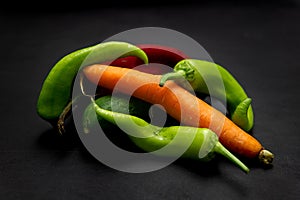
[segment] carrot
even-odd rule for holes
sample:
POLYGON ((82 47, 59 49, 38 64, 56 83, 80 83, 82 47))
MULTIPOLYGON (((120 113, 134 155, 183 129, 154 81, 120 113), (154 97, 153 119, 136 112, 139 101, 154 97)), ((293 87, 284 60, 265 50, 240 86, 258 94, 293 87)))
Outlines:
POLYGON ((155 75, 141 72, 136 70, 111 66, 95 64, 87 67, 82 70, 87 79, 93 83, 105 88, 135 96, 136 97, 152 104, 161 104, 169 115, 186 125, 197 127, 208 128, 215 132, 219 137, 220 142, 227 148, 234 153, 238 154, 247 158, 254 158, 256 157, 265 164, 270 164, 273 159, 273 154, 265 149, 258 140, 240 128, 229 119, 225 115, 175 83, 172 80, 167 82, 163 88, 158 85, 162 75, 155 75))

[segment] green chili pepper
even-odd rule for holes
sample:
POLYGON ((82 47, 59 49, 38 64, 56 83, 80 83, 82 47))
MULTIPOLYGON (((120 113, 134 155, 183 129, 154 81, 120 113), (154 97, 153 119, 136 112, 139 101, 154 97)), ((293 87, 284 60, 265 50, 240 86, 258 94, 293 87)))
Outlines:
POLYGON ((211 95, 222 100, 226 100, 227 109, 229 113, 231 120, 239 126, 246 131, 251 130, 254 124, 254 117, 253 110, 251 104, 251 98, 248 98, 246 93, 242 87, 234 77, 225 69, 219 65, 214 63, 202 60, 192 59, 186 59, 177 63, 174 68, 174 72, 166 73, 161 79, 160 84, 162 87, 167 80, 178 80, 180 83, 180 79, 184 78, 190 83, 195 92, 211 95), (220 88, 217 83, 214 87, 208 88, 207 83, 208 82, 212 83, 217 80, 220 74, 224 85, 224 89, 220 88), (217 67, 217 71, 211 69, 215 69, 213 67, 217 67))
MULTIPOLYGON (((137 117, 141 118, 146 121, 158 124, 159 122, 151 121, 151 117, 154 118, 159 115, 161 118, 161 112, 153 110, 153 105, 144 101, 134 97, 130 97, 124 94, 119 94, 117 95, 108 95, 102 96, 95 100, 98 106, 106 110, 127 114, 133 115, 137 117)), ((96 118, 92 118, 94 111, 95 113, 93 104, 89 104, 86 108, 83 114, 83 132, 88 133, 90 129, 97 125, 97 124, 101 124, 101 128, 105 131, 109 132, 114 131, 111 127, 111 123, 107 122, 103 117, 99 116, 96 118)), ((179 122, 167 114, 164 124, 167 126, 178 125, 179 122)), ((155 108, 159 109, 158 107, 155 108)))
MULTIPOLYGON (((241 161, 232 154, 219 142, 216 134, 208 128, 200 128, 185 126, 179 126, 161 127, 153 125, 138 117, 130 115, 103 109, 99 107, 93 98, 91 98, 97 116, 100 116, 114 125, 119 125, 124 132, 128 133, 129 138, 140 148, 147 152, 152 152, 164 147, 165 146, 170 144, 177 134, 181 135, 181 139, 172 144, 175 153, 177 148, 182 149, 182 145, 186 144, 185 140, 193 142, 184 153, 182 157, 194 159, 199 159, 204 161, 208 161, 214 157, 215 153, 221 154, 233 162, 245 172, 248 173, 249 171, 248 167, 244 165, 241 161), (132 122, 136 124, 132 127, 132 122)), ((162 155, 165 156, 177 156, 172 154, 172 151, 168 151, 168 155, 162 155)))
POLYGON ((67 55, 57 62, 51 70, 45 80, 41 89, 40 94, 38 98, 37 105, 37 112, 39 116, 46 120, 50 122, 56 122, 60 115, 65 115, 64 110, 68 111, 70 107, 72 89, 74 80, 80 68, 80 67, 102 62, 113 60, 120 57, 135 56, 141 59, 144 63, 148 63, 148 59, 146 54, 139 48, 131 44, 125 42, 111 41, 109 42, 101 43, 97 45, 78 50, 67 55))

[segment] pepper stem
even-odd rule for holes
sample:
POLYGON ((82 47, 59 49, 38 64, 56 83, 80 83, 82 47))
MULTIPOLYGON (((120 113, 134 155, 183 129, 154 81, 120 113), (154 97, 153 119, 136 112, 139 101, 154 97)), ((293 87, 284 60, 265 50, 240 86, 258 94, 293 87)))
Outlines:
POLYGON ((229 151, 219 142, 217 142, 214 148, 214 150, 215 152, 220 154, 224 156, 230 160, 234 163, 241 169, 245 172, 248 173, 250 172, 248 171, 250 171, 248 167, 236 157, 229 151))
POLYGON ((57 128, 60 134, 63 135, 65 132, 65 123, 66 117, 70 114, 73 102, 74 101, 70 101, 64 109, 62 113, 61 113, 57 122, 57 128))
POLYGON ((81 96, 82 95, 79 95, 69 102, 60 115, 57 122, 57 127, 58 131, 62 136, 65 132, 65 122, 67 118, 71 113, 72 112, 72 108, 76 109, 77 107, 77 105, 75 104, 77 101, 81 96))
POLYGON ((186 75, 186 72, 183 70, 177 70, 179 71, 167 73, 163 75, 162 76, 159 83, 159 86, 163 87, 167 80, 173 80, 184 79, 186 75))

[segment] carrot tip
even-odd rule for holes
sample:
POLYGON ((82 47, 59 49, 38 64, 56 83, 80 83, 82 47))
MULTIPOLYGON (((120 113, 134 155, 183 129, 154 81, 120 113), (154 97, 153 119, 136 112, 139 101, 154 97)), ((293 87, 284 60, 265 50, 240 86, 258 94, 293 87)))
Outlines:
POLYGON ((264 149, 260 151, 258 158, 261 163, 265 165, 269 165, 273 162, 274 156, 274 154, 267 150, 264 149))

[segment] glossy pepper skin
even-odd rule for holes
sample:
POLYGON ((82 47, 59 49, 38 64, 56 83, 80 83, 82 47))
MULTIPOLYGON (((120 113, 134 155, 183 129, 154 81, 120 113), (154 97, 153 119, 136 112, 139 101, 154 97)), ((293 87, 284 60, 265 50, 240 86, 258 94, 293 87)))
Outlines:
POLYGON ((177 63, 174 68, 174 72, 171 72, 164 75, 159 83, 162 87, 167 80, 177 80, 179 83, 182 78, 187 80, 190 84, 194 91, 200 93, 210 95, 222 100, 226 100, 226 106, 230 116, 230 119, 239 126, 246 131, 250 131, 253 127, 254 123, 254 117, 253 110, 251 104, 251 98, 248 98, 247 94, 243 88, 239 83, 226 69, 219 65, 214 63, 202 60, 192 59, 186 59, 177 63), (214 87, 208 87, 207 84, 210 84, 214 87), (219 81, 223 81, 221 84, 216 83, 219 81))
MULTIPOLYGON (((149 64, 159 64, 168 66, 173 69, 175 65, 181 60, 189 58, 190 57, 180 50, 176 48, 168 46, 157 44, 137 44, 136 46, 138 47, 146 53, 148 58, 149 64)), ((104 64, 114 66, 129 68, 133 68, 135 67, 143 64, 142 60, 136 57, 132 56, 127 56, 129 57, 119 58, 111 62, 101 63, 104 64)), ((156 70, 159 68, 156 68, 155 73, 155 74, 159 74, 164 71, 156 70)), ((150 73, 154 71, 150 69, 154 68, 152 66, 144 69, 150 70, 150 73)))
POLYGON ((134 45, 125 42, 113 41, 109 41, 93 46, 81 49, 71 53, 65 56, 56 63, 49 73, 45 79, 40 92, 37 102, 37 112, 40 117, 52 123, 56 123, 58 119, 68 104, 70 105, 72 92, 73 82, 80 68, 91 64, 103 62, 115 59, 121 57, 134 56, 140 58, 144 63, 148 63, 148 59, 146 54, 139 48, 134 45))
MULTIPOLYGON (((129 137, 137 146, 147 152, 155 153, 160 156, 178 156, 178 149, 187 149, 181 156, 186 158, 197 159, 208 161, 214 157, 215 153, 221 154, 230 160, 246 173, 249 173, 249 168, 246 166, 237 158, 232 154, 219 142, 216 134, 208 128, 200 128, 185 126, 179 126, 161 127, 153 125, 138 117, 127 114, 106 110, 99 107, 93 98, 91 98, 92 104, 95 110, 96 115, 108 121, 114 125, 118 125, 129 137), (171 145, 171 147, 166 151, 158 151, 166 146, 171 145), (178 139, 174 140, 176 136, 178 139), (189 146, 185 145, 189 144, 189 146)), ((89 120, 90 117, 87 112, 83 121, 89 120)))

